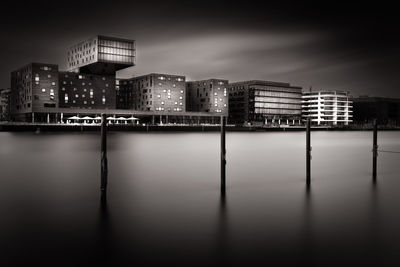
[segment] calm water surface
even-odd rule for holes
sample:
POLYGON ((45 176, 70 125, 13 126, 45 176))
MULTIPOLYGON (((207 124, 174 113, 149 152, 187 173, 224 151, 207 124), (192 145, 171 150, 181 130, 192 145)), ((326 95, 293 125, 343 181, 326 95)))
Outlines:
MULTIPOLYGON (((100 203, 100 135, 95 133, 14 133, 0 132, 0 266, 28 265, 33 266, 52 265, 85 266, 103 263, 113 266, 158 265, 174 264, 183 266, 216 264, 278 266, 307 264, 311 266, 400 265, 400 154, 380 153, 378 159, 378 183, 373 185, 371 176, 372 162, 372 132, 312 132, 312 187, 308 191, 305 186, 305 134, 301 132, 257 133, 227 133, 227 195, 222 197, 219 190, 220 138, 218 133, 108 133, 109 182, 107 203, 100 203)), ((379 132, 379 149, 400 151, 400 132, 379 132)))

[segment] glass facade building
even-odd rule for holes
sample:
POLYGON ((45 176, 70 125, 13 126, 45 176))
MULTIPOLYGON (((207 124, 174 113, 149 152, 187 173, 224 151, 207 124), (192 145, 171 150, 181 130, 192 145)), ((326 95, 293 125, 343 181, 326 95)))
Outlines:
POLYGON ((238 82, 229 84, 229 120, 233 123, 271 124, 301 124, 301 103, 302 87, 291 86, 289 83, 283 83, 267 81, 254 80, 250 81, 238 82))
POLYGON ((77 44, 69 48, 67 52, 67 70, 71 72, 78 72, 96 74, 106 74, 113 75, 117 71, 135 65, 136 52, 135 41, 133 40, 112 37, 102 36, 99 35, 77 44))

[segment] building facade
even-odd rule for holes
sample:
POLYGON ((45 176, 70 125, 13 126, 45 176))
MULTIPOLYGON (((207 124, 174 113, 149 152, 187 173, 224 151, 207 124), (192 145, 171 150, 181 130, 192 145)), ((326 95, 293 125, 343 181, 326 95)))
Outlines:
POLYGON ((304 92, 302 98, 302 116, 304 121, 310 118, 312 124, 321 125, 347 125, 353 121, 352 108, 352 102, 349 98, 348 92, 340 91, 319 91, 317 92, 304 92))
POLYGON ((253 80, 233 83, 228 85, 229 97, 229 122, 239 124, 244 123, 273 125, 288 124, 292 125, 301 123, 301 101, 302 87, 292 86, 288 83, 273 82, 269 81, 253 80))
POLYGON ((116 83, 115 76, 111 75, 101 75, 70 72, 59 72, 59 106, 62 108, 73 108, 96 109, 116 109, 116 89, 115 87, 116 83))
POLYGON ((134 40, 119 38, 98 35, 87 40, 74 45, 67 50, 67 70, 71 72, 87 73, 91 74, 108 75, 115 75, 116 71, 133 66, 135 65, 136 53, 135 41, 134 40))
POLYGON ((386 125, 400 126, 400 99, 393 98, 375 97, 362 96, 362 97, 353 98, 353 109, 354 123, 359 124, 367 124, 372 123, 374 119, 377 119, 379 124, 386 125))
POLYGON ((120 108, 133 109, 141 111, 178 112, 185 112, 186 110, 185 76, 178 75, 162 74, 153 73, 147 75, 136 77, 129 79, 118 80, 117 99, 117 106, 120 108))
POLYGON ((58 85, 59 87, 58 76, 58 66, 53 64, 35 63, 31 63, 11 73, 11 83, 10 110, 12 119, 19 121, 30 121, 36 118, 37 121, 45 121, 50 119, 45 111, 49 109, 57 109, 59 106, 58 85))
POLYGON ((10 99, 11 89, 0 89, 0 121, 8 121, 10 117, 10 99))
POLYGON ((227 93, 228 89, 228 80, 218 79, 207 79, 209 80, 194 81, 186 82, 186 108, 188 111, 207 112, 221 113, 221 115, 228 116, 228 97, 227 93))

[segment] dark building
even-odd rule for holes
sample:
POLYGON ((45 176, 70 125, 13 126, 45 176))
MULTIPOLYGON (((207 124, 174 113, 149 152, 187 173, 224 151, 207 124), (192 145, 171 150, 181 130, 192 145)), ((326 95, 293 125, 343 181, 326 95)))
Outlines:
POLYGON ((132 78, 131 79, 119 80, 117 92, 117 108, 133 109, 141 111, 181 112, 185 112, 186 108, 185 85, 185 77, 179 75, 161 74, 154 73, 146 75, 132 78))
POLYGON ((188 111, 207 112, 212 112, 219 113, 226 116, 228 115, 228 98, 227 94, 228 86, 228 80, 216 79, 207 79, 209 80, 194 81, 186 82, 186 107, 188 111))
POLYGON ((58 85, 58 66, 53 64, 35 63, 31 63, 11 73, 11 86, 10 109, 12 119, 19 121, 48 121, 52 119, 47 111, 50 109, 54 109, 58 108, 58 85))
POLYGON ((115 76, 111 75, 99 75, 82 73, 66 72, 59 72, 59 82, 60 86, 59 93, 59 106, 62 108, 72 108, 95 109, 116 109, 116 103, 115 76))
POLYGON ((302 104, 301 106, 302 88, 300 87, 292 86, 288 83, 275 82, 255 80, 239 82, 229 84, 229 122, 234 123, 271 124, 300 124, 301 120, 302 104))
POLYGON ((375 97, 361 96, 363 97, 353 98, 353 117, 354 123, 359 124, 366 124, 371 123, 376 118, 380 124, 391 125, 400 125, 400 99, 379 97, 375 97))
POLYGON ((8 121, 10 117, 10 101, 11 89, 0 89, 0 121, 8 121))
POLYGON ((115 75, 116 71, 135 65, 136 51, 134 40, 112 37, 98 35, 85 41, 79 43, 69 48, 67 52, 68 71, 83 73, 95 74, 104 75, 102 74, 115 75))

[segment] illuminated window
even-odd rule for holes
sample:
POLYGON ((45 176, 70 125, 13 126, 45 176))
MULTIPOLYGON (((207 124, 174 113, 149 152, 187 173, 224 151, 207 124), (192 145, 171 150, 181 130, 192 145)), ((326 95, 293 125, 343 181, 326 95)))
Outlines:
POLYGON ((106 103, 106 99, 104 95, 103 95, 102 99, 102 103, 105 104, 106 103))
POLYGON ((75 97, 78 98, 80 96, 77 94, 75 94, 75 97))
POLYGON ((41 88, 43 89, 40 91, 45 92, 46 92, 46 89, 45 88, 41 88))
POLYGON ((165 90, 164 88, 163 92, 167 92, 166 88, 165 90))
POLYGON ((55 96, 54 89, 50 89, 50 96, 54 96, 54 94, 55 96))
POLYGON ((161 98, 161 95, 159 94, 156 96, 159 98, 161 98))
POLYGON ((185 91, 181 90, 180 93, 183 94, 184 92, 185 91))
POLYGON ((93 89, 90 89, 90 98, 93 98, 93 89))
POLYGON ((65 87, 62 87, 62 91, 65 91, 65 87))
POLYGON ((55 86, 57 84, 54 82, 52 82, 52 85, 55 86))
POLYGON ((91 104, 94 104, 94 101, 91 101, 91 104))
POLYGON ((84 104, 87 104, 87 101, 84 101, 84 104))
POLYGON ((64 100, 65 98, 65 103, 68 103, 68 94, 65 94, 64 100))
POLYGON ((163 106, 165 104, 163 100, 161 103, 163 106))
POLYGON ((82 94, 82 98, 85 98, 85 94, 82 94))
POLYGON ((51 75, 49 74, 46 76, 49 78, 51 78, 51 75))
POLYGON ((177 81, 183 81, 183 79, 181 78, 177 78, 177 81))
POLYGON ((184 104, 181 102, 178 104, 182 106, 184 104))
POLYGON ((180 96, 179 99, 182 100, 183 98, 184 97, 180 96))

